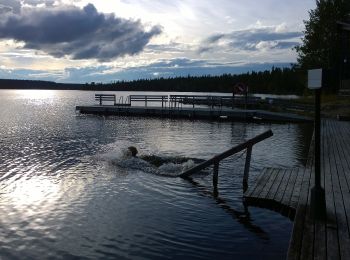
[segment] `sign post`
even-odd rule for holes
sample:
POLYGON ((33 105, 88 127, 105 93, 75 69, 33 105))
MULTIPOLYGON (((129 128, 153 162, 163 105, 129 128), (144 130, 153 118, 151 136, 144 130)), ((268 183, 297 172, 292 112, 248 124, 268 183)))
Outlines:
POLYGON ((321 185, 321 180, 320 157, 320 144, 321 140, 320 135, 320 101, 322 82, 322 69, 314 69, 308 71, 308 88, 315 90, 315 106, 314 129, 314 139, 315 143, 314 152, 315 162, 314 160, 315 170, 315 184, 311 191, 311 207, 312 213, 314 218, 318 219, 322 219, 325 215, 325 192, 321 185))

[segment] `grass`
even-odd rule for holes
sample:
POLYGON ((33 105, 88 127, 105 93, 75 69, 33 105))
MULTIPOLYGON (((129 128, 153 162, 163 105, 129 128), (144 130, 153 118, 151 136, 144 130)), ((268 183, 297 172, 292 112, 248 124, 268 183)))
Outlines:
MULTIPOLYGON (((349 117, 350 115, 350 96, 341 96, 333 94, 322 94, 321 99, 321 111, 322 115, 326 117, 335 118, 339 115, 349 117)), ((305 96, 307 97, 302 97, 294 101, 303 104, 310 104, 308 105, 314 104, 314 97, 312 96, 305 96)))

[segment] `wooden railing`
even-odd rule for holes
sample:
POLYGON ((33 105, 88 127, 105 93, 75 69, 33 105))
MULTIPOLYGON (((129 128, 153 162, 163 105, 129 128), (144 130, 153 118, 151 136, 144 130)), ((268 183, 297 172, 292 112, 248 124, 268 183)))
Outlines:
POLYGON ((129 97, 130 103, 133 102, 144 102, 146 108, 148 103, 149 102, 160 102, 163 108, 164 106, 165 108, 167 101, 168 103, 168 96, 166 95, 130 95, 129 97))
POLYGON ((247 149, 244 171, 243 180, 243 191, 245 192, 248 187, 249 171, 251 158, 252 150, 253 145, 272 136, 273 132, 270 130, 267 131, 232 148, 222 153, 217 155, 206 161, 180 174, 178 177, 187 178, 191 175, 204 169, 214 164, 213 177, 213 184, 216 188, 218 181, 218 177, 219 165, 220 161, 241 151, 247 149))
POLYGON ((116 95, 114 94, 95 94, 95 100, 98 101, 99 101, 99 105, 102 105, 103 101, 112 101, 114 105, 116 102, 116 95))

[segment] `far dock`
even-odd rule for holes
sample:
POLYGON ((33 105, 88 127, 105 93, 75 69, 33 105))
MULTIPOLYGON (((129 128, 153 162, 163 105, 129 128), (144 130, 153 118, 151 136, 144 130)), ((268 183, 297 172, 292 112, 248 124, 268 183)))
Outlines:
POLYGON ((160 95, 131 95, 124 99, 122 96, 118 102, 115 95, 105 94, 96 94, 95 99, 99 105, 76 106, 76 110, 83 114, 109 115, 122 116, 151 117, 185 118, 192 119, 218 120, 231 121, 248 121, 293 122, 312 122, 308 117, 290 113, 273 112, 259 109, 254 109, 248 108, 259 102, 259 98, 251 98, 247 100, 240 98, 233 98, 229 96, 204 96, 172 95, 168 96, 160 95), (103 104, 103 101, 111 103, 109 104, 103 104))

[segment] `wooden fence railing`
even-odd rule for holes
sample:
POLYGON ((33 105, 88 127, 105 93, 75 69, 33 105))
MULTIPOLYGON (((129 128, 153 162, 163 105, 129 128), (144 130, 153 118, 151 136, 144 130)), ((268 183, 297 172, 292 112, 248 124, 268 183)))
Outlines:
POLYGON ((252 150, 253 145, 272 136, 273 132, 269 130, 265 132, 234 147, 222 153, 217 155, 206 161, 180 174, 178 177, 187 178, 191 175, 208 167, 214 164, 213 179, 213 184, 216 188, 218 181, 218 177, 219 165, 220 161, 241 151, 247 149, 244 171, 243 180, 243 191, 245 191, 248 187, 249 171, 251 158, 252 150))

